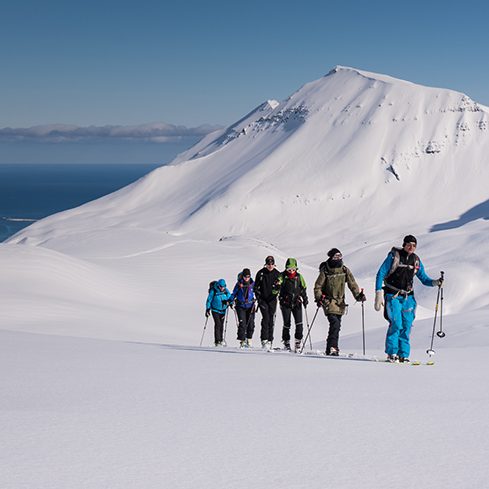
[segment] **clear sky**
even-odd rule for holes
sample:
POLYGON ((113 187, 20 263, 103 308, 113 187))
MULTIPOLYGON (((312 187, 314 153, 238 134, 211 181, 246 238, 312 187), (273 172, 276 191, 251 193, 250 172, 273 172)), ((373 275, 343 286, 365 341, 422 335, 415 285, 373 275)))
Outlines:
POLYGON ((305 83, 326 74, 334 65, 340 64, 386 74, 418 83, 463 91, 478 102, 489 105, 489 66, 487 59, 489 48, 489 2, 480 0, 434 1, 327 1, 249 0, 245 2, 177 0, 139 1, 86 0, 82 2, 59 0, 25 0, 17 2, 4 0, 0 10, 0 128, 62 123, 80 125, 136 125, 156 121, 193 127, 203 124, 228 125, 268 98, 283 99, 305 83))

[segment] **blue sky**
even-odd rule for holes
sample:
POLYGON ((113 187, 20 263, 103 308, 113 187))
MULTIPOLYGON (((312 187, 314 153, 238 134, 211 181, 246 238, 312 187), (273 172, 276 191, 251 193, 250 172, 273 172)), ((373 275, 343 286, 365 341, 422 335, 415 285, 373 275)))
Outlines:
POLYGON ((2 2, 0 21, 0 128, 62 123, 80 125, 136 125, 156 121, 193 127, 203 124, 228 125, 268 98, 283 99, 303 84, 325 74, 336 64, 352 66, 409 80, 418 83, 463 91, 477 101, 489 106, 489 78, 487 22, 489 7, 484 1, 347 1, 250 1, 245 2, 215 1, 148 1, 134 2, 103 0, 78 2, 25 0, 21 2, 2 2))

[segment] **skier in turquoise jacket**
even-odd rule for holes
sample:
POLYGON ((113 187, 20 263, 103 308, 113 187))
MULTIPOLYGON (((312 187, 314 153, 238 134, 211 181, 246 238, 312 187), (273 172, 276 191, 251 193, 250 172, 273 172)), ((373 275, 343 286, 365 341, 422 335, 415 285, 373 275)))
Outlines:
POLYGON ((413 235, 406 235, 401 248, 393 247, 379 269, 376 278, 375 310, 380 311, 385 303, 384 316, 389 321, 389 327, 387 331, 385 347, 388 362, 409 362, 410 348, 410 334, 412 325, 415 318, 416 304, 413 287, 413 283, 415 275, 423 285, 433 287, 442 285, 442 278, 434 280, 427 275, 420 259, 415 253, 417 241, 413 235))
POLYGON ((224 279, 221 279, 210 283, 209 292, 206 303, 206 317, 209 317, 211 312, 214 320, 214 327, 215 347, 224 346, 223 331, 226 312, 229 305, 230 304, 231 294, 226 287, 226 283, 224 279))

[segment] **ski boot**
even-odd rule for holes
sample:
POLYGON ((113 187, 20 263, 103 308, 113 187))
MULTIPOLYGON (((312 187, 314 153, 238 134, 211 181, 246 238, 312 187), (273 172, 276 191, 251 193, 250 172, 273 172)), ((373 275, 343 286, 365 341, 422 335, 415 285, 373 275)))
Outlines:
POLYGON ((300 340, 295 340, 295 353, 299 353, 301 350, 301 345, 302 341, 300 340))
POLYGON ((246 347, 246 340, 240 340, 239 348, 241 348, 241 349, 246 347))
POLYGON ((261 340, 261 345, 262 349, 268 349, 268 341, 266 340, 261 340))
POLYGON ((386 361, 389 363, 399 363, 399 359, 397 355, 393 354, 388 354, 387 357, 386 361))
POLYGON ((290 341, 286 340, 284 340, 283 342, 284 348, 284 350, 291 351, 290 341))
POLYGON ((247 340, 246 338, 246 342, 245 347, 247 348, 251 348, 252 346, 252 342, 251 338, 248 338, 247 340))
POLYGON ((410 363, 410 362, 409 358, 403 357, 400 356, 399 358, 399 362, 402 363, 410 363))
POLYGON ((332 356, 339 356, 339 349, 335 347, 331 347, 330 350, 330 351, 329 355, 332 356))

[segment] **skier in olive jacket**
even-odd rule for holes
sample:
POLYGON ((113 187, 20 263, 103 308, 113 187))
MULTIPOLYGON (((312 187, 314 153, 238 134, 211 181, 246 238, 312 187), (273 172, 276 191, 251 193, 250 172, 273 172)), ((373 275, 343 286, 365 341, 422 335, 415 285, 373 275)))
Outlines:
POLYGON ((328 253, 328 259, 319 266, 320 273, 315 283, 314 291, 315 301, 318 307, 322 307, 329 323, 329 329, 326 346, 326 355, 339 356, 339 334, 341 327, 341 320, 348 306, 345 301, 345 286, 347 284, 355 299, 362 302, 366 300, 364 293, 360 290, 351 272, 343 263, 341 251, 336 248, 332 248, 328 253))
POLYGON ((285 349, 290 350, 290 341, 291 315, 293 315, 295 323, 295 351, 300 350, 303 333, 302 304, 307 308, 308 300, 306 290, 306 284, 304 278, 298 271, 297 262, 295 258, 288 258, 285 266, 286 270, 282 272, 279 278, 280 288, 279 298, 283 319, 283 327, 282 338, 285 349))

